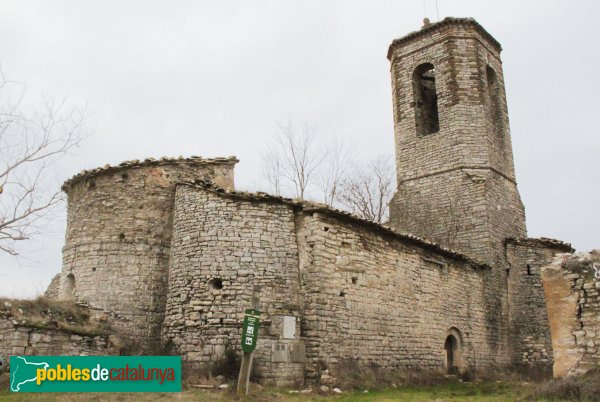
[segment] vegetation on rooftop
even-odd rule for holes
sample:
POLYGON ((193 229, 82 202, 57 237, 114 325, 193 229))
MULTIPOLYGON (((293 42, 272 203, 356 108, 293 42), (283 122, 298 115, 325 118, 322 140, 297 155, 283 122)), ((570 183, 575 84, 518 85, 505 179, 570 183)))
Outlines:
POLYGON ((575 254, 565 258, 562 263, 562 267, 568 270, 568 271, 582 275, 586 277, 594 276, 595 272, 596 272, 594 268, 600 268, 600 250, 593 250, 588 254, 584 254, 583 256, 575 254))
POLYGON ((107 326, 106 322, 94 320, 90 318, 89 309, 72 301, 58 301, 41 296, 35 299, 14 299, 0 298, 0 318, 9 319, 16 326, 30 327, 34 328, 60 330, 69 333, 88 336, 95 336, 107 334, 107 326))

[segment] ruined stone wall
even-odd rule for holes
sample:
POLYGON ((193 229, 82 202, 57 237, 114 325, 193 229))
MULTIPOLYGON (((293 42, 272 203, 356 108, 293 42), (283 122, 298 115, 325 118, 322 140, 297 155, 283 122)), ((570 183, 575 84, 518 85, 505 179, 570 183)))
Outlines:
POLYGON ((510 239, 506 245, 506 253, 509 264, 508 275, 509 322, 510 332, 509 343, 511 347, 513 363, 529 368, 534 367, 551 373, 553 361, 552 343, 545 298, 541 278, 541 268, 551 263, 555 255, 571 248, 567 245, 554 244, 536 239, 510 239))
POLYGON ((305 288, 303 331, 307 339, 307 374, 315 377, 318 364, 333 365, 342 360, 352 360, 359 364, 375 364, 383 367, 444 368, 446 363, 444 343, 451 330, 456 330, 461 336, 462 368, 478 369, 494 364, 496 356, 488 341, 489 319, 485 301, 484 272, 488 268, 474 267, 465 262, 452 259, 392 236, 320 213, 305 214, 301 242, 307 244, 302 275, 305 288))
POLYGON ((170 252, 175 183, 182 181, 213 180, 227 188, 233 188, 233 165, 238 161, 234 159, 205 160, 201 158, 136 161, 83 173, 66 182, 63 188, 68 193, 68 206, 66 240, 63 250, 63 268, 61 274, 60 297, 75 299, 89 304, 93 310, 107 312, 112 324, 121 336, 134 338, 142 344, 159 340, 161 323, 163 319, 167 288, 167 271, 170 252))
MULTIPOLYGON (((187 185, 179 185, 176 193, 172 255, 169 271, 169 289, 164 327, 164 342, 172 342, 182 356, 184 364, 198 367, 224 358, 226 349, 241 350, 241 326, 244 310, 252 307, 252 299, 255 294, 260 299, 261 322, 259 350, 269 348, 269 354, 274 343, 266 341, 275 337, 270 331, 272 314, 298 309, 299 299, 298 255, 293 206, 270 201, 245 200, 187 185)), ((272 377, 272 372, 261 372, 261 367, 267 368, 263 358, 263 365, 257 364, 257 377, 272 377)), ((290 374, 282 369, 281 375, 290 374)))
POLYGON ((60 330, 46 329, 22 325, 15 325, 10 319, 0 318, 0 355, 5 361, 9 361, 11 355, 105 355, 114 353, 107 336, 101 335, 92 336, 66 332, 60 330))
POLYGON ((554 377, 582 374, 591 369, 600 367, 600 273, 600 251, 590 253, 568 254, 558 255, 552 263, 541 268, 541 274, 547 306, 554 356, 554 377))
POLYGON ((45 292, 44 291, 44 296, 50 299, 58 299, 60 294, 61 277, 61 273, 57 273, 52 279, 45 292))

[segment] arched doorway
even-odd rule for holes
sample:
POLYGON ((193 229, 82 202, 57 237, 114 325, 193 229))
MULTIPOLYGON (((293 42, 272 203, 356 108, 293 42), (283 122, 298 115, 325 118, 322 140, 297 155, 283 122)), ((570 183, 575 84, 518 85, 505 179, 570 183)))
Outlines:
POLYGON ((452 373, 456 372, 458 368, 455 363, 456 359, 457 347, 457 341, 454 335, 448 335, 446 339, 444 348, 446 352, 446 366, 448 373, 452 373))
POLYGON ((448 332, 446 337, 444 346, 445 356, 445 366, 448 373, 453 374, 460 372, 463 367, 462 350, 462 337, 459 330, 455 328, 451 328, 448 332))

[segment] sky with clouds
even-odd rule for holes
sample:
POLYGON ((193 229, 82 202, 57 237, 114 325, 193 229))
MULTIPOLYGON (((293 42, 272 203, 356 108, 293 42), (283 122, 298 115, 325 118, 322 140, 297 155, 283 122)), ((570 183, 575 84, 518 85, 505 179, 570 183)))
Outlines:
MULTIPOLYGON (((358 1, 274 0, 230 1, 111 1, 22 1, 0 0, 0 62, 5 76, 28 85, 25 105, 34 105, 43 97, 67 98, 73 104, 88 106, 87 126, 93 133, 76 155, 60 160, 59 173, 62 181, 81 170, 146 157, 202 155, 208 157, 236 155, 241 160, 236 169, 236 186, 247 191, 262 187, 260 154, 281 122, 290 118, 315 125, 321 138, 335 137, 351 142, 365 159, 393 151, 393 128, 389 64, 385 56, 391 40, 418 29, 425 14, 434 21, 438 19, 435 0, 358 1)), ((578 0, 564 1, 506 0, 500 1, 438 0, 439 17, 475 17, 501 44, 517 178, 526 211, 529 236, 551 237, 569 241, 580 251, 600 247, 600 139, 597 117, 600 112, 599 85, 593 72, 600 61, 598 49, 600 2, 578 0)), ((0 254, 0 297, 31 297, 44 291, 52 276, 60 271, 66 213, 61 208, 43 236, 22 245, 19 259, 0 254)))

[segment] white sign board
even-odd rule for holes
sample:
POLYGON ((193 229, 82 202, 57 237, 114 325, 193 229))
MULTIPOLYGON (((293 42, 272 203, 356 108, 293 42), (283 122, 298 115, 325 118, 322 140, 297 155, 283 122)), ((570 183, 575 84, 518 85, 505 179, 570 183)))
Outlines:
POLYGON ((283 323, 283 338, 286 339, 294 339, 296 334, 296 317, 292 316, 284 316, 283 323))

